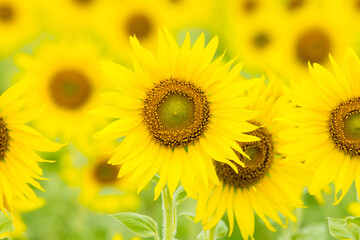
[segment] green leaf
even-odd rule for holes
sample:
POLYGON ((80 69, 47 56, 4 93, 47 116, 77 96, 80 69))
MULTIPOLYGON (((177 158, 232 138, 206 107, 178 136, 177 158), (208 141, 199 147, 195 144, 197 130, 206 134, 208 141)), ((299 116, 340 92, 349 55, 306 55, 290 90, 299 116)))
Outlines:
POLYGON ((195 222, 195 214, 193 213, 183 212, 179 214, 179 217, 185 217, 189 219, 190 220, 195 222))
POLYGON ((344 219, 328 218, 328 219, 330 234, 335 237, 341 239, 351 239, 356 240, 360 239, 360 217, 346 217, 348 218, 344 219))
POLYGON ((124 226, 137 235, 141 237, 154 237, 155 239, 159 239, 157 223, 150 217, 148 216, 130 212, 126 213, 121 213, 113 215, 111 215, 121 222, 124 226))
POLYGON ((0 215, 0 234, 6 232, 11 232, 15 230, 13 229, 15 229, 11 220, 12 219, 9 219, 1 210, 0 215))
POLYGON ((306 240, 311 239, 322 240, 326 240, 328 239, 327 234, 327 228, 325 223, 316 223, 305 227, 299 230, 299 232, 291 237, 292 240, 306 240))
POLYGON ((215 232, 216 239, 220 239, 226 237, 228 233, 228 228, 224 221, 222 220, 217 224, 215 232))
POLYGON ((175 191, 174 195, 173 199, 174 199, 175 206, 177 206, 183 204, 187 198, 187 194, 184 189, 182 185, 175 191))
POLYGON ((8 237, 3 237, 5 238, 1 238, 1 240, 12 240, 8 237))
POLYGON ((151 180, 152 182, 157 183, 159 182, 160 178, 157 174, 156 175, 155 174, 151 180))

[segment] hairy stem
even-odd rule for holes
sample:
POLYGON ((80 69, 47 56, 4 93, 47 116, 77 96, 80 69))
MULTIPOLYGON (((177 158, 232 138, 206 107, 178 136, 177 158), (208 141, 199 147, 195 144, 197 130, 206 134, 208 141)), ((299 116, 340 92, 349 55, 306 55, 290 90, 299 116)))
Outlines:
POLYGON ((164 229, 163 230, 163 240, 173 240, 176 233, 176 209, 175 204, 172 199, 170 195, 170 193, 168 187, 166 186, 162 191, 161 196, 162 194, 162 201, 164 217, 162 218, 164 219, 163 224, 164 229))

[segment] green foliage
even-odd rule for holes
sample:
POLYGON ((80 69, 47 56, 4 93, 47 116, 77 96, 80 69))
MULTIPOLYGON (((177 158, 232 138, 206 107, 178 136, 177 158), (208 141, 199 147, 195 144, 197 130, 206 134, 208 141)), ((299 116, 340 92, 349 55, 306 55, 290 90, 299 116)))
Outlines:
POLYGON ((148 216, 130 212, 126 213, 121 213, 113 215, 111 215, 121 222, 124 226, 137 235, 141 237, 154 237, 155 239, 159 239, 158 228, 157 224, 152 218, 148 216))
POLYGON ((187 194, 184 190, 183 186, 181 185, 175 192, 173 198, 174 204, 175 202, 175 207, 184 203, 187 198, 187 194))
MULTIPOLYGON (((215 234, 214 239, 221 239, 227 236, 228 232, 228 228, 225 223, 225 222, 221 220, 217 225, 215 229, 215 234)), ((204 233, 205 232, 201 232, 197 235, 197 239, 200 240, 209 239, 209 234, 207 231, 206 234, 207 234, 206 239, 204 233)))
POLYGON ((348 217, 344 219, 328 218, 329 229, 331 235, 339 239, 346 239, 359 240, 360 238, 360 217, 348 217))
POLYGON ((15 229, 11 220, 12 219, 10 219, 2 212, 0 212, 0 234, 6 232, 11 232, 15 230, 13 229, 15 229))
POLYGON ((195 221, 195 214, 193 213, 186 212, 182 212, 178 215, 181 217, 185 217, 192 221, 195 221))

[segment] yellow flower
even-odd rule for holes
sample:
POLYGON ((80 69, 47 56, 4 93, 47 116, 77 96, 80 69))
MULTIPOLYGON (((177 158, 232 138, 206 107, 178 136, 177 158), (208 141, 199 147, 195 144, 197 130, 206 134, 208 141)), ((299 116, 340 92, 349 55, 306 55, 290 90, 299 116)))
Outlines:
POLYGON ((221 184, 217 186, 200 187, 201 191, 199 195, 198 203, 196 211, 196 221, 202 220, 205 230, 213 228, 220 220, 226 211, 227 213, 230 227, 229 236, 232 234, 235 218, 244 239, 253 238, 255 224, 254 213, 263 221, 269 230, 276 231, 267 218, 269 218, 284 227, 286 225, 280 217, 281 216, 285 217, 287 224, 288 218, 292 221, 296 221, 296 217, 292 213, 293 209, 302 205, 301 197, 302 193, 303 183, 302 177, 299 171, 301 167, 301 163, 293 160, 289 161, 285 156, 280 154, 279 148, 283 143, 278 137, 279 132, 283 129, 284 125, 275 120, 281 115, 282 108, 286 103, 283 98, 278 98, 281 92, 275 86, 273 81, 266 85, 262 83, 249 90, 249 96, 253 97, 257 100, 248 108, 261 112, 259 116, 254 119, 253 123, 262 127, 249 133, 252 135, 259 137, 262 141, 254 142, 243 142, 238 143, 251 158, 251 160, 245 159, 243 155, 236 153, 240 160, 244 162, 245 166, 236 165, 238 169, 239 173, 234 172, 228 165, 214 161, 216 172, 221 184))
POLYGON ((117 213, 121 211, 131 211, 136 210, 140 203, 140 200, 136 193, 136 184, 131 182, 129 176, 125 176, 121 178, 116 178, 121 167, 119 166, 110 165, 106 163, 110 159, 111 155, 105 153, 110 151, 114 147, 113 143, 105 142, 101 143, 95 143, 87 146, 92 149, 91 153, 85 155, 87 161, 83 161, 82 164, 75 161, 79 158, 78 154, 66 155, 63 160, 66 164, 62 171, 62 174, 66 180, 73 186, 80 186, 81 190, 79 198, 81 203, 94 211, 106 213, 117 213))
POLYGON ((51 142, 40 133, 25 124, 37 117, 39 110, 20 110, 27 101, 22 98, 18 98, 24 91, 28 84, 26 81, 22 81, 10 88, 0 96, 0 187, 0 211, 9 210, 11 213, 13 209, 13 202, 19 200, 25 200, 36 201, 37 197, 29 184, 38 189, 43 190, 39 183, 34 179, 42 179, 42 170, 37 163, 46 161, 38 156, 34 151, 47 151, 51 152, 59 150, 63 145, 51 142))
POLYGON ((24 0, 0 0, 0 57, 3 57, 9 54, 17 48, 28 41, 35 37, 38 32, 39 34, 39 19, 37 18, 38 14, 36 11, 38 7, 37 0, 32 1, 24 0))
POLYGON ((169 32, 166 30, 159 33, 158 55, 154 56, 151 52, 141 47, 136 37, 130 39, 135 55, 134 67, 135 72, 114 63, 108 62, 103 63, 103 69, 119 91, 103 95, 114 104, 95 110, 99 114, 117 119, 94 136, 98 138, 117 138, 126 136, 122 143, 117 147, 116 152, 109 162, 116 165, 122 164, 119 177, 132 172, 134 180, 140 178, 138 192, 147 184, 157 172, 161 177, 154 191, 156 199, 167 182, 171 196, 180 181, 190 196, 195 196, 198 190, 194 188, 195 177, 200 176, 207 183, 209 174, 212 182, 218 182, 211 159, 227 163, 236 168, 228 159, 234 159, 237 164, 242 164, 230 147, 242 151, 235 141, 257 141, 257 137, 244 134, 257 128, 245 121, 257 115, 252 111, 243 109, 250 101, 238 96, 256 81, 239 82, 234 80, 241 70, 241 64, 235 66, 229 71, 233 61, 223 66, 221 62, 222 56, 212 62, 218 43, 218 38, 213 38, 204 49, 205 38, 202 33, 191 49, 190 44, 190 37, 187 35, 180 49, 169 32), (219 138, 224 143, 219 146, 219 138))
POLYGON ((98 127, 106 125, 106 119, 88 114, 89 110, 97 106, 101 105, 103 100, 99 96, 101 92, 108 88, 107 82, 100 67, 100 56, 95 45, 84 40, 72 41, 68 40, 63 42, 44 42, 35 52, 34 56, 22 55, 18 56, 18 64, 23 70, 24 77, 31 83, 26 93, 29 97, 28 105, 35 106, 41 106, 46 103, 45 109, 39 117, 34 123, 36 128, 41 130, 53 138, 60 136, 65 141, 71 141, 81 148, 85 149, 89 137, 98 127))
POLYGON ((343 69, 330 57, 333 73, 329 71, 320 65, 316 64, 309 66, 309 71, 313 78, 305 79, 299 85, 294 85, 293 89, 288 89, 288 95, 292 102, 293 107, 288 109, 286 117, 282 120, 293 126, 293 129, 285 131, 280 136, 288 142, 281 150, 292 159, 300 159, 305 161, 306 170, 312 171, 313 174, 309 188, 309 194, 315 194, 326 187, 330 182, 334 182, 335 186, 335 204, 339 203, 345 195, 354 180, 359 191, 360 187, 360 160, 359 156, 360 148, 360 138, 359 129, 360 117, 359 113, 360 109, 360 96, 359 92, 360 88, 359 80, 360 76, 360 64, 358 58, 353 51, 348 50, 346 54, 346 68, 343 69), (338 197, 340 190, 342 194, 338 197))

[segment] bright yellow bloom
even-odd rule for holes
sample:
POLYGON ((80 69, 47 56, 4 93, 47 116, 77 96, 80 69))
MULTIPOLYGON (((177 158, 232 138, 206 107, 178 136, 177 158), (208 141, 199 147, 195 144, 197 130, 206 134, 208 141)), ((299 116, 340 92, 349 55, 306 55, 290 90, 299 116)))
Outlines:
POLYGON ((42 170, 37 163, 46 161, 38 156, 34 151, 46 151, 51 152, 59 150, 63 145, 51 142, 44 136, 32 128, 24 124, 37 117, 39 113, 39 109, 35 110, 21 110, 27 99, 19 98, 23 93, 28 85, 28 81, 22 81, 10 88, 0 96, 0 211, 9 210, 11 213, 13 209, 13 201, 29 200, 34 202, 38 199, 29 184, 38 189, 43 190, 39 183, 34 179, 42 179, 42 170))
POLYGON ((245 166, 236 165, 239 172, 238 174, 226 164, 214 162, 216 172, 221 184, 217 186, 201 187, 196 212, 196 221, 202 220, 205 230, 213 228, 220 220, 226 211, 227 212, 230 228, 229 235, 231 235, 234 225, 234 217, 244 239, 253 238, 255 223, 254 217, 255 213, 265 224, 270 231, 276 231, 267 218, 269 218, 284 227, 289 219, 296 222, 296 218, 292 213, 295 207, 300 207, 302 204, 301 198, 303 186, 304 185, 300 171, 301 165, 299 161, 290 161, 283 155, 279 151, 279 147, 284 144, 278 137, 279 132, 283 130, 284 126, 275 120, 280 116, 286 101, 279 97, 280 93, 279 88, 275 87, 273 80, 267 86, 263 82, 255 87, 249 90, 249 96, 253 97, 257 100, 248 108, 262 113, 251 122, 262 127, 249 133, 260 138, 262 141, 254 142, 243 142, 238 143, 251 158, 251 160, 245 159, 245 157, 236 152, 237 156, 245 163, 245 166), (286 222, 280 217, 281 216, 285 217, 286 222))
POLYGON ((76 144, 80 148, 85 149, 90 135, 95 132, 95 129, 105 125, 107 123, 105 119, 98 116, 94 116, 87 113, 93 108, 102 104, 103 99, 98 95, 109 88, 106 79, 100 67, 100 61, 101 57, 96 46, 92 43, 84 40, 67 40, 62 42, 44 42, 35 52, 34 56, 22 55, 18 57, 18 66, 23 69, 23 76, 31 83, 26 93, 29 97, 28 105, 35 106, 42 106, 46 103, 44 110, 37 120, 34 123, 36 128, 41 130, 53 138, 60 137, 66 142, 70 141, 76 144))
POLYGON ((3 57, 9 54, 17 48, 28 41, 35 37, 40 31, 38 15, 38 0, 31 1, 25 0, 0 0, 0 57, 3 57))
POLYGON ((286 117, 283 120, 294 127, 290 130, 284 131, 280 136, 289 143, 283 147, 282 151, 288 155, 290 159, 297 159, 304 160, 306 169, 313 174, 309 188, 310 194, 315 194, 325 188, 332 181, 335 185, 335 204, 339 203, 345 195, 354 180, 359 193, 360 185, 360 136, 359 132, 360 120, 359 116, 360 106, 360 63, 358 58, 353 51, 348 50, 346 54, 346 67, 343 69, 330 57, 333 72, 331 72, 320 65, 316 64, 309 66, 309 71, 313 78, 305 79, 298 85, 294 85, 293 89, 288 89, 288 95, 292 102, 293 107, 288 109, 286 117), (342 194, 338 198, 340 190, 342 194))
POLYGON ((221 64, 222 56, 212 62, 218 43, 218 39, 214 37, 204 49, 205 38, 203 34, 199 37, 191 49, 190 44, 190 38, 187 34, 183 44, 180 49, 169 31, 159 32, 158 52, 155 56, 149 51, 140 46, 136 38, 130 39, 135 55, 134 66, 135 72, 114 63, 108 62, 103 62, 103 69, 119 91, 102 95, 114 104, 98 109, 94 112, 117 119, 96 135, 97 138, 117 138, 126 136, 122 143, 116 148, 116 152, 109 162, 116 165, 122 164, 119 177, 132 172, 134 180, 139 178, 138 192, 147 184, 157 172, 160 176, 160 180, 155 189, 156 199, 167 182, 171 196, 180 181, 190 196, 195 196, 198 189, 194 188, 195 178, 200 177, 207 184, 209 175, 212 182, 219 183, 211 159, 229 164, 236 169, 235 165, 227 159, 233 159, 238 164, 242 164, 230 147, 242 151, 235 141, 257 141, 257 137, 243 134, 258 128, 246 122, 257 114, 243 108, 251 102, 238 96, 257 81, 250 81, 240 82, 235 80, 241 69, 241 64, 236 65, 229 71, 233 61, 225 65, 221 64))

